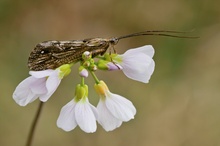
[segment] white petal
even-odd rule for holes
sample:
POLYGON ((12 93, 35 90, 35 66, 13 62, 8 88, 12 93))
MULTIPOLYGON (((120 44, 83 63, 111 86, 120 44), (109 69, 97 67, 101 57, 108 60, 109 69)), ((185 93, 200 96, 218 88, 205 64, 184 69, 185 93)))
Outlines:
POLYGON ((117 118, 122 121, 126 121, 125 122, 130 120, 133 119, 135 114, 136 114, 136 110, 132 103, 132 102, 121 96, 116 94, 114 94, 110 92, 106 94, 109 95, 106 98, 106 106, 108 109, 112 114, 113 115, 117 118))
POLYGON ((44 102, 46 102, 54 92, 55 92, 59 85, 61 81, 61 79, 60 79, 58 74, 59 74, 58 70, 56 70, 48 77, 46 82, 47 94, 45 94, 39 97, 40 100, 44 102))
POLYGON ((134 80, 140 81, 141 82, 148 83, 151 76, 154 70, 155 64, 152 58, 154 54, 154 49, 151 45, 148 45, 133 49, 130 49, 123 54, 118 56, 121 58, 122 58, 122 62, 117 62, 117 60, 113 60, 122 66, 122 70, 126 76, 134 80))
POLYGON ((75 115, 77 123, 82 130, 88 133, 91 133, 96 131, 97 127, 96 123, 96 119, 90 104, 87 99, 86 101, 84 101, 82 100, 77 103, 75 109, 75 115))
POLYGON ((38 96, 38 95, 33 92, 30 88, 32 83, 37 82, 35 81, 39 80, 31 76, 27 78, 20 83, 16 88, 13 94, 13 98, 16 102, 18 104, 21 106, 25 106, 29 103, 35 100, 38 96))
POLYGON ((37 71, 28 71, 30 72, 28 73, 36 78, 41 78, 49 76, 55 71, 51 69, 47 69, 49 70, 37 71))
POLYGON ((144 45, 146 46, 142 46, 137 48, 127 50, 123 55, 127 55, 141 53, 139 52, 143 53, 148 56, 152 58, 154 54, 154 48, 150 45, 144 45))
POLYGON ((75 103, 74 99, 72 100, 68 103, 61 109, 60 114, 57 121, 57 126, 62 129, 66 131, 70 131, 74 129, 77 125, 75 117, 75 107, 76 103, 75 103))
POLYGON ((95 119, 98 119, 99 115, 97 110, 96 107, 95 107, 91 104, 89 104, 92 111, 95 117, 95 119))
POLYGON ((34 92, 32 93, 39 94, 43 94, 47 93, 46 84, 46 78, 35 78, 36 80, 30 84, 29 88, 30 86, 30 89, 34 92))
POLYGON ((101 126, 107 131, 111 131, 121 126, 122 122, 122 121, 113 116, 109 110, 107 108, 104 102, 105 101, 100 100, 97 106, 97 109, 99 113, 99 116, 98 121, 101 126))
POLYGON ((145 78, 143 78, 143 82, 145 79, 145 83, 148 83, 150 79, 152 74, 153 74, 155 67, 155 63, 153 59, 152 61, 148 67, 147 72, 145 78))
POLYGON ((139 54, 132 54, 128 56, 123 56, 123 60, 121 64, 121 65, 123 68, 123 70, 122 70, 126 76, 134 80, 135 80, 146 83, 150 81, 149 80, 154 70, 154 66, 151 66, 151 64, 155 64, 154 63, 153 59, 146 55, 142 53, 137 53, 139 54))

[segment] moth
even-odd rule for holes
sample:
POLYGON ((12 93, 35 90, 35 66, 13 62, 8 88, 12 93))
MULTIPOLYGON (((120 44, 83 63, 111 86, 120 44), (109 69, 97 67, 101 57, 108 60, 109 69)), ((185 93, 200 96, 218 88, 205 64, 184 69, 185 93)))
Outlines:
POLYGON ((186 32, 171 31, 167 31, 161 30, 163 31, 145 31, 122 36, 118 37, 113 37, 109 39, 101 38, 93 38, 81 40, 59 41, 45 41, 38 44, 36 46, 30 54, 28 61, 28 66, 30 70, 34 71, 38 71, 50 69, 55 69, 60 66, 64 64, 74 63, 79 61, 82 60, 82 55, 85 51, 89 51, 92 55, 92 57, 95 57, 99 55, 103 55, 108 49, 109 48, 113 48, 114 50, 114 46, 122 39, 138 36, 148 35, 169 36, 167 37, 189 38, 195 38, 197 37, 185 36, 179 36, 174 34, 180 33, 184 33, 186 32))

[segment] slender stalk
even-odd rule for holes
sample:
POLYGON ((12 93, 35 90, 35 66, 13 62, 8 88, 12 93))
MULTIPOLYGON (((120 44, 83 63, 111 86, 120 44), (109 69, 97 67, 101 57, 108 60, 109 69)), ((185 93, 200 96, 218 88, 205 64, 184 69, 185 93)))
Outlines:
POLYGON ((84 77, 81 77, 81 85, 84 86, 85 85, 84 81, 84 77))
POLYGON ((97 85, 100 81, 99 80, 93 71, 90 71, 90 72, 96 83, 97 85))
POLYGON ((31 127, 31 128, 28 135, 26 146, 31 146, 33 139, 34 134, 35 132, 36 126, 40 116, 43 105, 43 102, 40 101, 37 111, 37 112, 34 119, 32 124, 31 127))

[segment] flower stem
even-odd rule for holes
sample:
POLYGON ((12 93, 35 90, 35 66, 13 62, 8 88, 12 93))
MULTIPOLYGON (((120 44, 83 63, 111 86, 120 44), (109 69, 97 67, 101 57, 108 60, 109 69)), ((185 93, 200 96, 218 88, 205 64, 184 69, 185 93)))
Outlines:
POLYGON ((38 108, 37 112, 34 119, 32 124, 31 127, 30 131, 29 132, 27 141, 26 146, 31 146, 33 139, 34 134, 38 120, 41 113, 42 108, 43 106, 43 102, 40 102, 38 108))
POLYGON ((84 81, 84 77, 81 77, 81 85, 84 86, 85 85, 84 81))
POLYGON ((93 71, 90 71, 90 72, 96 83, 97 85, 100 81, 99 80, 93 71))

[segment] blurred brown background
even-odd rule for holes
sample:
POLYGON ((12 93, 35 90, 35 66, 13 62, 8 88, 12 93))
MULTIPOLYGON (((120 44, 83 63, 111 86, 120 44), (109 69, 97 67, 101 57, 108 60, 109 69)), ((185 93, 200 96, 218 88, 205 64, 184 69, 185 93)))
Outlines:
MULTIPOLYGON (((156 52, 154 59, 156 63, 156 69, 148 85, 127 79, 122 72, 108 72, 98 71, 96 75, 107 83, 111 91, 124 96, 133 102, 137 109, 137 114, 134 119, 112 132, 105 132, 99 125, 97 132, 92 134, 86 134, 78 128, 70 132, 64 132, 55 125, 61 108, 73 98, 75 85, 79 83, 77 72, 78 65, 74 66, 71 74, 64 79, 56 92, 45 105, 35 134, 33 146, 46 146, 50 145, 57 146, 106 146, 198 146, 220 146, 220 45, 220 16, 219 1, 197 0, 192 1, 188 0, 99 0, 84 1, 68 0, 57 1, 53 0, 16 0, 0 0, 0 111, 0 146, 21 146, 25 144, 29 129, 38 105, 39 101, 34 102, 25 107, 21 107, 13 101, 12 94, 17 85, 28 76, 27 60, 30 52, 38 42, 49 40, 69 40, 96 37, 108 38, 145 30, 163 30, 194 31, 186 35, 200 36, 200 39, 183 39, 151 36, 132 38, 120 41, 116 48, 120 54, 128 49, 148 44, 154 45, 156 52)), ((98 98, 93 89, 94 80, 89 78, 85 81, 90 87, 89 99, 96 106, 98 98)))

